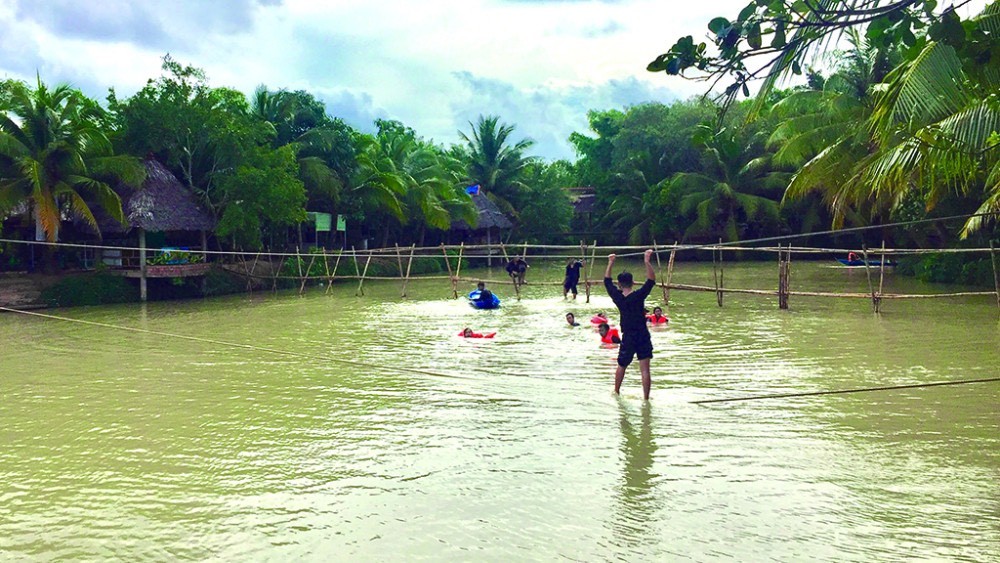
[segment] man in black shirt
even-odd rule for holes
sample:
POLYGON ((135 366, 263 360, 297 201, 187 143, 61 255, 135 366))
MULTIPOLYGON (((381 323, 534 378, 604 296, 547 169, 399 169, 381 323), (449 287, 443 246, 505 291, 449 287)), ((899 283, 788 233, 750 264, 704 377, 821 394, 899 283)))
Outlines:
POLYGON ((633 290, 633 278, 631 273, 624 271, 617 276, 619 288, 614 287, 611 278, 611 273, 616 254, 609 254, 604 280, 606 290, 619 310, 622 333, 622 340, 617 361, 618 365, 615 375, 615 393, 619 394, 626 368, 636 356, 639 361, 644 398, 648 401, 651 387, 650 360, 652 356, 652 346, 644 312, 644 301, 655 285, 655 273, 650 261, 653 251, 647 249, 644 254, 644 263, 648 280, 637 290, 633 290))
POLYGON ((564 299, 566 298, 568 293, 572 291, 573 299, 576 299, 578 293, 577 286, 580 277, 580 273, 582 266, 582 261, 571 258, 565 269, 564 290, 564 299))

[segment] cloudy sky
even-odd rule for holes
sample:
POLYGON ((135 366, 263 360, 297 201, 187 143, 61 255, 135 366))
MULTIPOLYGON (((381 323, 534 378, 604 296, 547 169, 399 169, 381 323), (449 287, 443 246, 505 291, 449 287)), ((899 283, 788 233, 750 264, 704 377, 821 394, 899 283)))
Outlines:
POLYGON ((587 131, 586 110, 620 108, 651 100, 666 102, 702 93, 704 85, 645 71, 645 65, 681 35, 706 36, 708 20, 717 15, 734 16, 748 0, 677 1, 657 0, 408 0, 0 0, 0 76, 33 80, 36 70, 47 83, 69 82, 102 101, 111 86, 121 95, 130 95, 159 73, 162 55, 169 52, 177 61, 205 69, 213 86, 231 86, 249 94, 257 86, 308 90, 326 103, 328 112, 367 132, 376 118, 399 119, 423 136, 445 144, 458 141, 458 131, 481 114, 494 114, 517 126, 516 133, 536 140, 533 153, 548 158, 575 158, 567 138, 572 131, 587 131))

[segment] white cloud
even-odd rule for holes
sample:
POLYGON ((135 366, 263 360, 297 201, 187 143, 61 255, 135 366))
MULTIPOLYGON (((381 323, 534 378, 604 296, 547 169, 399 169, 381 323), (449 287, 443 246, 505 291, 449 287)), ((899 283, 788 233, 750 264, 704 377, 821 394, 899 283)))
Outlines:
POLYGON ((345 2, 232 0, 228 1, 165 0, 152 4, 114 0, 0 0, 0 74, 31 79, 37 68, 46 82, 70 81, 98 98, 110 87, 129 95, 159 73, 159 58, 168 51, 178 61, 205 69, 213 84, 234 87, 249 93, 261 82, 272 88, 306 89, 325 100, 331 113, 367 129, 374 117, 396 118, 438 142, 456 142, 458 130, 480 113, 497 115, 537 141, 536 153, 548 157, 571 157, 565 140, 571 130, 586 130, 586 110, 637 104, 643 96, 660 100, 700 93, 703 85, 645 72, 645 65, 681 35, 703 36, 711 16, 736 13, 747 0, 720 0, 707 7, 655 0, 518 2, 487 0, 405 2, 400 0, 345 2))

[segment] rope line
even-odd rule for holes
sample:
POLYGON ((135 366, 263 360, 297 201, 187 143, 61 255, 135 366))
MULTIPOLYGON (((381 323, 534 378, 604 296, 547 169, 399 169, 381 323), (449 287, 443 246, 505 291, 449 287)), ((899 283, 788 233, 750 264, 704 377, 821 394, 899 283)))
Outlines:
MULTIPOLYGON (((879 229, 1000 215, 999 211, 920 219, 882 224, 776 236, 718 243, 667 246, 659 245, 655 252, 659 254, 677 251, 731 248, 743 245, 799 239, 822 235, 840 235, 879 229)), ((394 249, 384 248, 358 251, 345 249, 335 252, 310 253, 231 251, 201 249, 185 251, 193 254, 214 255, 255 255, 273 257, 322 257, 326 258, 346 255, 360 257, 388 256, 394 249)), ((0 243, 4 243, 91 249, 140 251, 140 247, 100 245, 89 244, 23 240, 0 238, 0 243)), ((895 249, 883 251, 879 249, 868 249, 869 254, 877 255, 964 252, 990 252, 989 248, 979 249, 895 249)), ((434 247, 423 247, 414 249, 428 254, 414 254, 414 258, 441 258, 437 253, 443 248, 450 250, 459 249, 457 245, 443 245, 434 247)), ((798 253, 817 252, 839 253, 858 249, 816 249, 795 248, 791 250, 798 253)), ((573 245, 528 245, 529 248, 574 249, 579 247, 573 245)), ((609 249, 635 249, 649 246, 614 245, 600 248, 609 249)), ((499 248, 499 245, 464 245, 465 249, 477 249, 499 248)), ((776 252, 777 248, 733 248, 739 250, 776 252)), ((580 254, 554 255, 545 254, 545 258, 577 258, 580 254)), ((479 254, 469 253, 464 258, 484 258, 497 257, 490 254, 479 254)), ((644 251, 618 253, 618 257, 642 256, 644 251)), ((162 249, 149 247, 144 250, 154 253, 162 249)))
POLYGON ((843 394, 905 389, 931 387, 994 382, 1000 381, 1000 376, 991 378, 938 382, 927 383, 850 389, 826 391, 791 393, 749 396, 733 398, 690 401, 691 404, 704 404, 759 400, 785 398, 843 394))
POLYGON ((0 306, 0 311, 47 319, 55 320, 129 332, 139 333, 231 347, 307 359, 328 361, 358 367, 404 372, 437 377, 456 379, 467 379, 459 375, 436 372, 402 366, 387 367, 325 355, 290 351, 242 343, 224 341, 139 328, 122 326, 99 322, 21 310, 0 306))

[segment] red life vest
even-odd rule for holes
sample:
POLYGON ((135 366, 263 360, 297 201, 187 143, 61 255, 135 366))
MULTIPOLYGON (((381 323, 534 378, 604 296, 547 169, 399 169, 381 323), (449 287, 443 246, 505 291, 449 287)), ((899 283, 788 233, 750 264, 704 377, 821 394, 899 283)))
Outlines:
POLYGON ((602 343, 611 344, 615 343, 613 339, 615 336, 620 340, 620 334, 618 328, 610 328, 606 335, 601 338, 602 343))
POLYGON ((457 334, 461 337, 474 338, 493 338, 496 334, 496 332, 484 333, 479 333, 473 332, 470 336, 465 336, 464 331, 457 334))
POLYGON ((669 318, 665 316, 661 316, 657 317, 658 316, 652 314, 647 316, 648 321, 653 324, 665 324, 669 322, 669 318))

